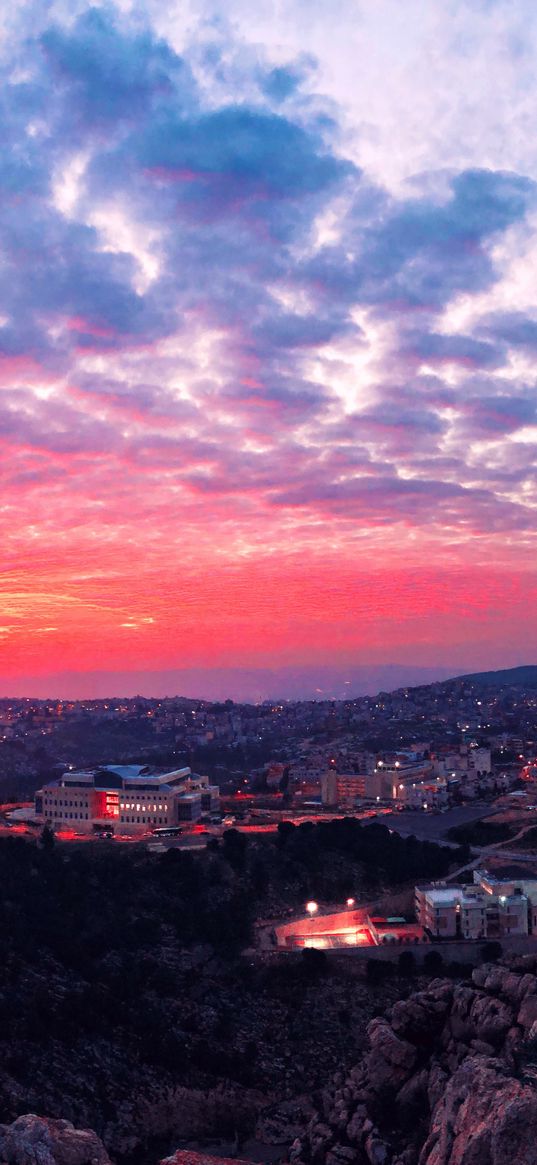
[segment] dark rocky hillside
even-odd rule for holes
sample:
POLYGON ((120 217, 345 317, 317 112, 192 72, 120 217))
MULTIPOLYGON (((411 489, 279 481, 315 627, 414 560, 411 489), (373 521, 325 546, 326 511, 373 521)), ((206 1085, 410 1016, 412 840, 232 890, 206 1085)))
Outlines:
MULTIPOLYGON (((302 1106, 303 1128, 296 1128, 293 1142, 278 1155, 293 1165, 537 1165, 537 960, 531 956, 511 960, 511 965, 484 965, 473 972, 472 981, 461 985, 439 978, 405 999, 396 1000, 385 1014, 369 1023, 367 1050, 351 1072, 339 1071, 302 1106)), ((0 1165, 109 1165, 108 1153, 93 1131, 76 1131, 69 1122, 26 1115, 0 1128, 0 1165)), ((214 1160, 195 1152, 179 1152, 169 1159, 176 1165, 201 1165, 214 1160)))
MULTIPOLYGON (((382 883, 408 861, 432 872, 455 855, 450 851, 398 841, 386 829, 360 830, 342 823, 325 832, 295 830, 257 846, 231 830, 218 849, 197 855, 172 850, 157 857, 141 847, 101 844, 44 848, 12 837, 0 842, 0 1122, 11 1123, 19 1115, 32 1111, 94 1129, 114 1158, 150 1162, 175 1138, 241 1140, 253 1136, 261 1112, 273 1123, 290 1124, 277 1106, 311 1095, 339 1065, 349 1070, 363 1046, 366 1026, 378 1008, 401 993, 398 978, 374 988, 365 981, 363 965, 347 960, 313 963, 306 958, 242 955, 252 942, 254 915, 272 909, 273 900, 296 898, 308 889, 359 893, 367 872, 382 883)), ((284 1129, 280 1143, 290 1139, 284 1129)))

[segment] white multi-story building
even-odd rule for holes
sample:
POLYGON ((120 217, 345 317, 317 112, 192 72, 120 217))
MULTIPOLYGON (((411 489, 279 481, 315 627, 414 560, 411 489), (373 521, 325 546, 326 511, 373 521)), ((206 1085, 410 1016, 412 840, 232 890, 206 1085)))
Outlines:
POLYGON ((488 939, 537 933, 537 879, 500 880, 484 871, 474 871, 474 885, 438 884, 415 887, 416 914, 419 922, 435 937, 471 939, 488 939))
POLYGON ((474 747, 469 750, 468 755, 468 771, 475 772, 481 775, 487 775, 491 773, 492 769, 491 756, 491 752, 490 748, 478 747, 474 747))
POLYGON ((188 767, 164 773, 152 772, 148 766, 128 765, 110 765, 91 770, 64 773, 60 778, 46 785, 35 794, 35 818, 58 828, 70 828, 76 831, 89 833, 105 830, 119 834, 129 835, 147 832, 153 829, 174 826, 186 821, 197 821, 203 813, 217 809, 219 804, 219 788, 210 784, 207 777, 193 774, 188 767))

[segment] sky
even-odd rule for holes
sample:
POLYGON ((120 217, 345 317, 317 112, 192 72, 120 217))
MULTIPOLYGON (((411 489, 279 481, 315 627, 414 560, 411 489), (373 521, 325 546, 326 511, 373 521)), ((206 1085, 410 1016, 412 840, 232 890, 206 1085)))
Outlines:
POLYGON ((537 662, 536 356, 537 346, 537 7, 529 0, 217 0, 130 0, 96 5, 32 1, 5 6, 0 17, 0 500, 1 528, 0 695, 210 694, 263 696, 366 686, 389 665, 404 680, 537 662))

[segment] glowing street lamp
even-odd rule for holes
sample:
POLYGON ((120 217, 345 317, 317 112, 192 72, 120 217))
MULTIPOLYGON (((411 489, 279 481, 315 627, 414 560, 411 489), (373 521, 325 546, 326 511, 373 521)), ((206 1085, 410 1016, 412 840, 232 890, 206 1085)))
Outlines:
POLYGON ((313 901, 306 902, 306 910, 311 917, 312 917, 317 913, 319 908, 317 902, 313 901))
POLYGON ((355 906, 355 899, 351 897, 349 897, 346 902, 347 908, 351 908, 355 906))

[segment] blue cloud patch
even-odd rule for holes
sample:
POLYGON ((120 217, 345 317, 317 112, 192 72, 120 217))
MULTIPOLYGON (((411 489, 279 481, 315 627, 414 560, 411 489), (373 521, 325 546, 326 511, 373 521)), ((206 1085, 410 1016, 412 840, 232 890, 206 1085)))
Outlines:
POLYGON ((354 171, 352 164, 338 159, 326 151, 302 128, 283 117, 259 110, 230 106, 202 116, 194 120, 161 120, 152 124, 140 144, 139 159, 142 166, 183 182, 186 188, 189 181, 202 186, 213 185, 215 196, 224 203, 237 199, 260 198, 293 198, 328 190, 336 182, 354 171))

